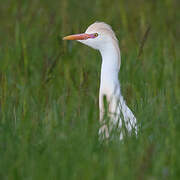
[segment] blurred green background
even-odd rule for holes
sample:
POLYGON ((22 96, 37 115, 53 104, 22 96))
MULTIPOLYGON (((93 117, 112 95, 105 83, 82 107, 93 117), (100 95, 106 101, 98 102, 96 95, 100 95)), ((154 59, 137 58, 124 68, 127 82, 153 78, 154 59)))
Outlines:
POLYGON ((72 0, 13 0, 1 1, 0 8, 0 179, 4 180, 9 179, 25 179, 29 180, 34 179, 90 180, 139 179, 157 180, 162 179, 180 179, 180 173, 180 102, 180 28, 178 19, 180 19, 180 0, 111 0, 82 1, 72 0), (62 42, 62 37, 69 34, 83 32, 94 21, 103 21, 111 25, 119 40, 122 58, 121 70, 119 76, 123 95, 138 120, 140 130, 137 138, 133 136, 125 137, 123 141, 115 139, 107 143, 98 141, 99 116, 98 107, 98 95, 101 58, 98 52, 76 42, 62 42))

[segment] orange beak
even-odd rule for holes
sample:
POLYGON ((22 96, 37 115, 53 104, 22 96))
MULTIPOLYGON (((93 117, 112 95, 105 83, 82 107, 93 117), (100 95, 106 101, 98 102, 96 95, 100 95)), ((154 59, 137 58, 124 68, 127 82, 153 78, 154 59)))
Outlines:
POLYGON ((71 35, 63 37, 63 40, 85 40, 89 38, 92 38, 90 34, 82 33, 84 34, 79 34, 71 35))

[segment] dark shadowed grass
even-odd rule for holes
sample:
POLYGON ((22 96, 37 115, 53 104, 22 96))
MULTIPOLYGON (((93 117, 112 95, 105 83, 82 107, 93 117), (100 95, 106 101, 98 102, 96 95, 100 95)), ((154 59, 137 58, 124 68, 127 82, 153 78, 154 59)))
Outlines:
POLYGON ((135 2, 128 0, 111 2, 107 0, 99 0, 93 3, 89 1, 78 2, 73 0, 49 1, 8 1, 1 3, 0 10, 1 27, 0 32, 0 168, 0 179, 80 179, 85 180, 100 179, 179 179, 180 161, 179 155, 180 149, 179 139, 180 135, 180 88, 179 79, 180 61, 179 26, 178 21, 179 15, 179 2, 175 0, 155 1, 151 0, 147 1, 139 0, 135 2), (98 137, 98 95, 101 58, 98 52, 75 42, 64 42, 60 39, 67 34, 83 32, 87 26, 97 20, 104 21, 112 25, 119 39, 122 57, 121 70, 119 75, 122 92, 128 104, 138 119, 139 129, 138 137, 127 137, 122 141, 115 139, 109 142, 99 142, 98 137))

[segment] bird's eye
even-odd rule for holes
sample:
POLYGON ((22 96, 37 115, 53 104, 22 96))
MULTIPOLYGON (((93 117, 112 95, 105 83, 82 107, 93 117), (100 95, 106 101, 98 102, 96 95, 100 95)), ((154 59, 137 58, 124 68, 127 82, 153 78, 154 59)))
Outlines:
POLYGON ((97 37, 98 35, 98 33, 94 33, 94 36, 97 37))

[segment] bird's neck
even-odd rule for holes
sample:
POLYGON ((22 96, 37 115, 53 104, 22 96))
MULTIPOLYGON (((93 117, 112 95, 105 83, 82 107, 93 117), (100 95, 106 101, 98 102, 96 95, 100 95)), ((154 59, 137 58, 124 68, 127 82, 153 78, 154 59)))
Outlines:
POLYGON ((117 81, 118 81, 118 75, 120 67, 120 52, 118 44, 116 41, 111 41, 113 42, 106 45, 104 49, 100 50, 100 51, 102 58, 101 75, 101 84, 104 84, 106 82, 106 85, 108 85, 107 83, 111 83, 117 81))

